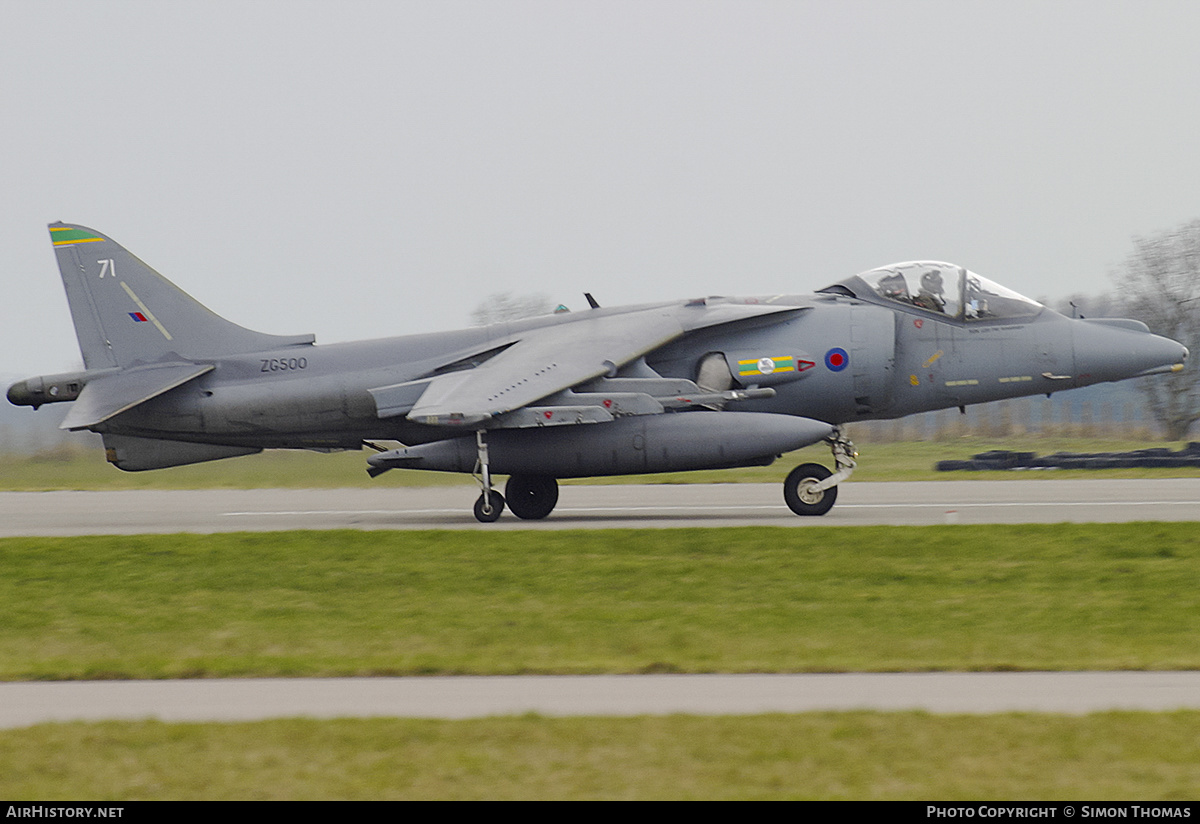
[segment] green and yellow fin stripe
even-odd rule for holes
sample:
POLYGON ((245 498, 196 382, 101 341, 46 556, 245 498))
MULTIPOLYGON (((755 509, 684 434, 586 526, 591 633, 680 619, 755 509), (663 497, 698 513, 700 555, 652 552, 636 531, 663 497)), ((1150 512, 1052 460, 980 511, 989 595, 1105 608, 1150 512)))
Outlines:
POLYGON ((53 246, 62 246, 90 242, 101 242, 106 239, 90 231, 71 227, 49 227, 53 246))

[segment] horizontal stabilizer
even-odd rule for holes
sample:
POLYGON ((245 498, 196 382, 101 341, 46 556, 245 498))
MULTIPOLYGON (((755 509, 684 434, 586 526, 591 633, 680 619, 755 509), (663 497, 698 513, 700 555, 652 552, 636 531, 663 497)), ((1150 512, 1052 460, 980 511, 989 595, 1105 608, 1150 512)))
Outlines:
POLYGON ((76 430, 89 428, 213 370, 214 365, 173 364, 167 365, 133 368, 91 380, 85 385, 60 426, 61 429, 76 430))

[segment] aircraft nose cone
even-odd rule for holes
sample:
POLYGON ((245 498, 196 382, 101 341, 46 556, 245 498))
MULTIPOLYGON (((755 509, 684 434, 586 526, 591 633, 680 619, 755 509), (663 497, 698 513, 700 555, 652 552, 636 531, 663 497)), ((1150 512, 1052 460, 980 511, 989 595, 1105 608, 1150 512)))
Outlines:
POLYGON ((1082 385, 1106 381, 1115 381, 1143 375, 1174 371, 1188 356, 1188 349, 1176 341, 1149 333, 1144 325, 1135 321, 1109 320, 1082 320, 1077 322, 1073 335, 1077 382, 1082 385))
POLYGON ((1161 362, 1154 365, 1161 367, 1182 365, 1189 356, 1189 349, 1178 342, 1168 338, 1157 336, 1153 336, 1159 347, 1161 362))

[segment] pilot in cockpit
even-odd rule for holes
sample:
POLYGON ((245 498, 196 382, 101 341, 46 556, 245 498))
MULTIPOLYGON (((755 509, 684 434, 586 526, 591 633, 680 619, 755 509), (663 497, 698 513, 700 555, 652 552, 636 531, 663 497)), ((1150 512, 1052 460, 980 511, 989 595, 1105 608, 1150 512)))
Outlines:
POLYGON ((916 306, 935 312, 944 313, 945 309, 944 286, 942 275, 939 270, 935 269, 922 274, 920 281, 920 288, 917 296, 913 301, 916 306))

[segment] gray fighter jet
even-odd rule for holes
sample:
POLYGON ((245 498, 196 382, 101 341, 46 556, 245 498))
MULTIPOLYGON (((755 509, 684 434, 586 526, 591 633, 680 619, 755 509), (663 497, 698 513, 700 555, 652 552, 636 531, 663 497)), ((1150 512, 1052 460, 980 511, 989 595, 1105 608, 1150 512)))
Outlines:
POLYGON ((824 515, 854 468, 856 452, 841 428, 847 423, 1037 394, 1181 369, 1188 350, 1134 320, 1072 320, 955 264, 907 262, 860 273, 811 294, 708 298, 620 307, 592 308, 466 330, 317 346, 312 335, 276 336, 249 331, 214 314, 106 236, 82 226, 55 223, 49 228, 86 368, 80 372, 31 378, 11 386, 6 397, 18 406, 73 401, 62 428, 100 432, 109 462, 124 470, 147 470, 254 453, 269 448, 332 450, 375 448, 368 470, 373 476, 397 467, 474 473, 482 490, 473 510, 480 521, 495 521, 506 506, 521 519, 541 519, 554 510, 561 478, 765 465, 789 451, 824 440, 832 449, 835 468, 803 463, 784 482, 784 500, 797 515, 824 515), (503 496, 492 487, 497 474, 510 475, 503 496), (388 450, 379 440, 404 444, 388 450))

